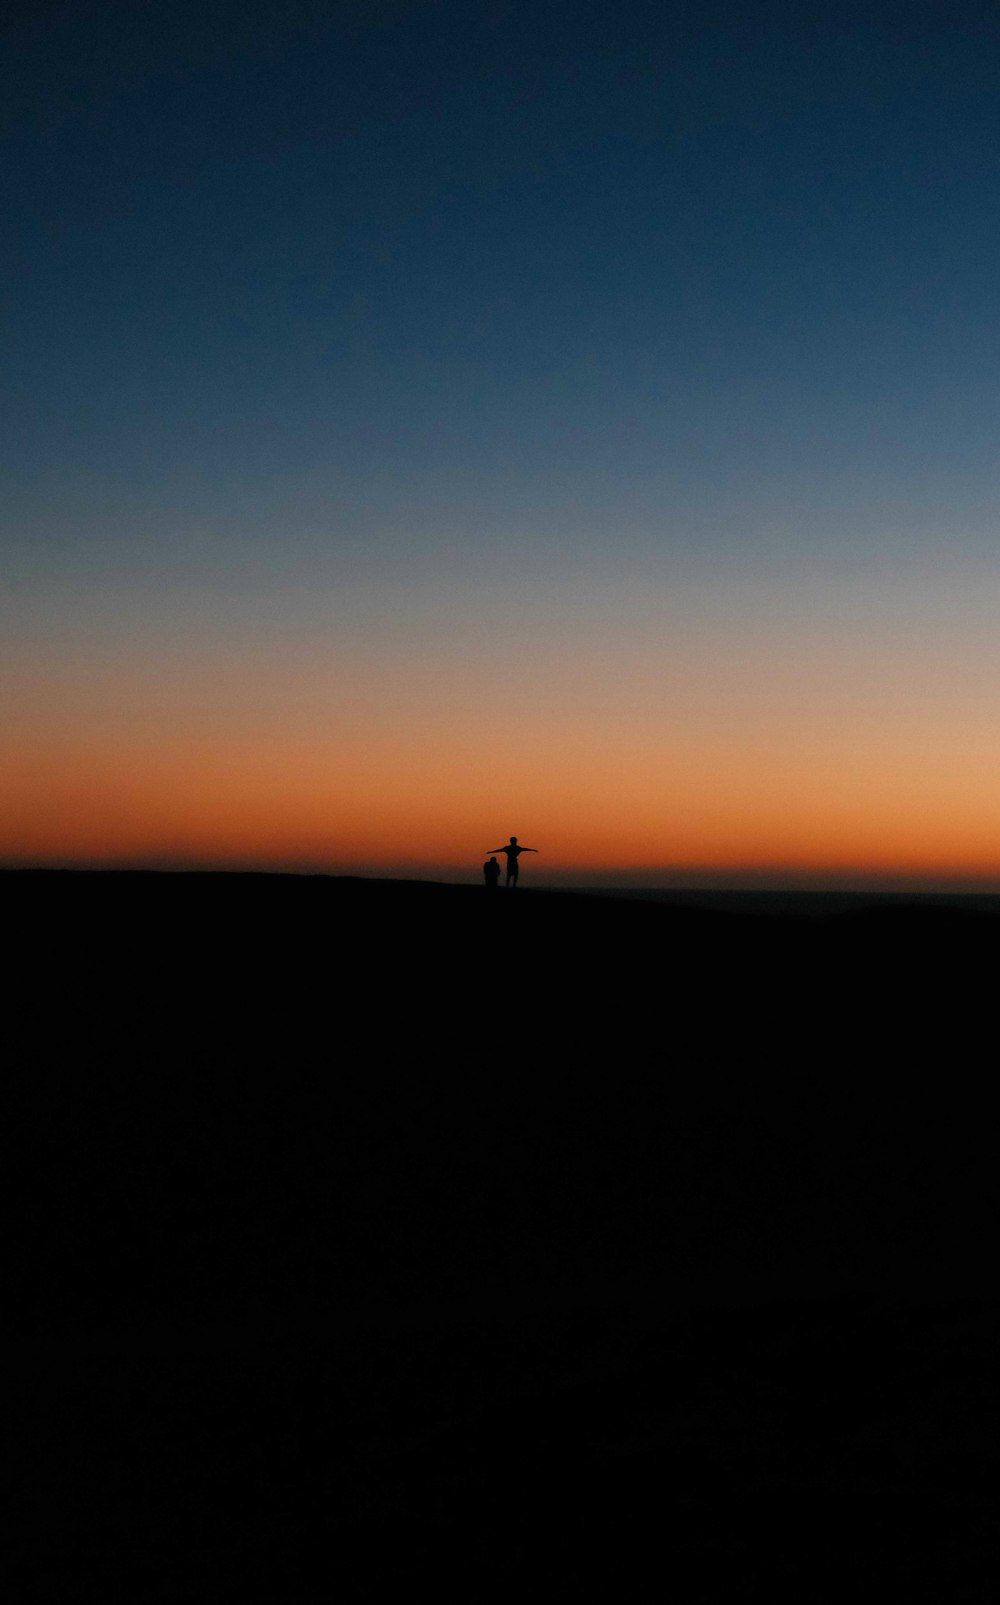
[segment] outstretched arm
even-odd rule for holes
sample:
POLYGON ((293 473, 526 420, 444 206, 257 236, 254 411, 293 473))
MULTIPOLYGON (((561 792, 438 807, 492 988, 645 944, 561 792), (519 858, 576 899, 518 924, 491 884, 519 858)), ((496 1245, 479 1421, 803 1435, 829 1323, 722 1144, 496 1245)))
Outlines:
POLYGON ((527 847, 522 848, 522 850, 527 852, 538 853, 539 850, 527 847))

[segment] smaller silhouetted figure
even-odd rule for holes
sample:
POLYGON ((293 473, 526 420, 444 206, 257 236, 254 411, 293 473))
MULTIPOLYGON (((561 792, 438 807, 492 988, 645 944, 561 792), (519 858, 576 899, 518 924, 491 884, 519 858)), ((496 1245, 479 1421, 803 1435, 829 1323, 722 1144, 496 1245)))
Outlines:
POLYGON ((485 884, 488 889, 495 889, 498 885, 501 869, 498 861, 494 855, 483 866, 483 871, 485 884))
POLYGON ((518 845, 516 836, 512 835, 508 844, 490 851, 505 853, 507 862, 506 873, 506 883, 508 887, 516 888, 518 877, 518 856, 524 852, 538 852, 538 850, 518 845))

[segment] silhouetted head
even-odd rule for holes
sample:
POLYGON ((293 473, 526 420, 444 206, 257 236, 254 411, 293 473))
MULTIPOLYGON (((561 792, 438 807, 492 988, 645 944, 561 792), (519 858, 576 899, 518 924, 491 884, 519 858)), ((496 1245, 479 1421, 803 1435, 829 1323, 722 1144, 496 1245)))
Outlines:
POLYGON ((510 838, 510 844, 517 844, 517 838, 514 834, 510 838))
POLYGON ((490 861, 491 864, 497 864, 497 860, 495 856, 491 856, 490 861))

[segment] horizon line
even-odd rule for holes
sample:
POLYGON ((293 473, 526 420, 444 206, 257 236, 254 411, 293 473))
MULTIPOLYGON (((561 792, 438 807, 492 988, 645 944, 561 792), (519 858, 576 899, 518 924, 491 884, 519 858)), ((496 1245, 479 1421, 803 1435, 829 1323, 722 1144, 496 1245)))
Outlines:
MULTIPOLYGON (((522 889, 604 892, 733 894, 744 893, 781 893, 993 896, 1000 894, 1000 872, 884 870, 835 868, 797 869, 776 865, 763 868, 674 866, 618 869, 603 867, 546 871, 533 868, 522 889)), ((0 855, 0 872, 202 874, 314 877, 453 885, 477 885, 482 880, 478 868, 463 871, 452 864, 410 865, 337 864, 283 860, 266 863, 220 857, 213 861, 187 855, 143 854, 96 858, 19 858, 0 855)))

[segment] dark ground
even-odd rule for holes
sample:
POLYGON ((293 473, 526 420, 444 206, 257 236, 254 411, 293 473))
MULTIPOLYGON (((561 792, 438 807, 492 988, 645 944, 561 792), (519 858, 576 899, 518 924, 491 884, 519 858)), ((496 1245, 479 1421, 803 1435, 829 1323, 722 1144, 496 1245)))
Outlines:
POLYGON ((16 1203, 3 1288, 11 1332, 4 1378, 13 1521, 6 1600, 321 1602, 425 1591, 444 1600, 558 1599, 590 1584, 606 1597, 679 1601, 994 1600, 998 1483, 994 1000, 999 923, 987 904, 957 908, 886 901, 824 917, 731 912, 543 892, 283 877, 17 874, 0 878, 14 950, 5 1022, 10 1042, 4 1166, 16 1203))

